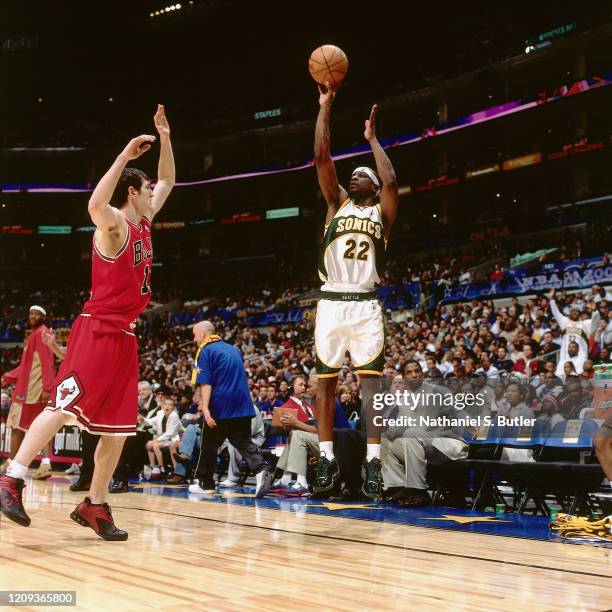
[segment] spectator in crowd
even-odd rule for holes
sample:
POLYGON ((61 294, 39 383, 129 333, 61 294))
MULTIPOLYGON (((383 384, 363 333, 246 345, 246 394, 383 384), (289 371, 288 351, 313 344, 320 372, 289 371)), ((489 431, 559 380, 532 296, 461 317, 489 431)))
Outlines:
POLYGON ((589 379, 593 379, 595 372, 593 366, 593 361, 590 359, 585 359, 583 365, 582 371, 579 375, 580 378, 589 379))
POLYGON ((290 381, 282 380, 279 384, 279 388, 278 397, 282 402, 286 402, 291 395, 290 381))
POLYGON ((540 417, 544 422, 544 426, 540 431, 542 435, 550 434, 551 431, 560 423, 565 422, 565 420, 559 412, 560 406, 557 397, 551 393, 547 393, 542 398, 542 413, 540 417))
POLYGON ((274 383, 268 383, 266 389, 265 399, 259 402, 257 406, 262 413, 266 415, 270 415, 274 412, 274 408, 281 406, 284 402, 279 398, 277 396, 277 392, 276 387, 274 383))
POLYGON ((563 365, 563 371, 564 373, 563 378, 565 382, 573 378, 577 377, 576 367, 572 361, 566 361, 563 365))
POLYGON ((203 414, 199 422, 190 424, 185 429, 182 440, 173 442, 170 447, 174 461, 174 473, 166 480, 170 484, 182 484, 187 483, 188 470, 194 465, 194 461, 193 457, 200 447, 203 417, 203 414), (177 452, 174 452, 176 448, 177 452))
POLYGON ((591 404, 590 398, 584 394, 579 378, 573 377, 567 380, 565 385, 566 391, 565 395, 561 399, 561 405, 560 412, 562 416, 568 420, 579 418, 584 409, 590 408, 591 404))
POLYGON ((593 361, 593 363, 598 365, 611 363, 610 352, 610 348, 605 347, 600 350, 598 355, 593 361))
POLYGON ((608 301, 604 299, 600 299, 597 303, 597 307, 593 313, 591 327, 591 334, 596 347, 600 350, 606 347, 609 348, 612 346, 612 315, 609 309, 608 301))
MULTIPOLYGON (((526 403, 529 391, 528 387, 517 380, 510 380, 505 390, 506 409, 498 414, 508 419, 522 419, 526 424, 528 420, 532 421, 535 419, 533 411, 526 403)), ((531 449, 504 447, 502 453, 502 458, 511 461, 533 461, 533 453, 531 449)), ((518 427, 513 427, 512 430, 518 431, 518 427)))
POLYGON ((497 360, 493 364, 500 374, 500 375, 507 376, 512 369, 514 365, 513 361, 507 357, 507 351, 505 346, 499 346, 497 349, 497 360))
POLYGON ((552 395, 555 397, 559 397, 563 391, 563 387, 560 380, 553 371, 548 370, 544 370, 544 372, 540 374, 540 384, 535 391, 537 396, 541 401, 545 395, 552 395))
POLYGON ((488 353, 482 353, 480 360, 480 367, 476 371, 476 375, 481 373, 486 376, 488 384, 494 384, 500 377, 500 373, 497 367, 492 365, 488 353))
POLYGON ((525 363, 525 373, 530 377, 535 376, 537 373, 541 362, 536 356, 533 346, 529 341, 523 345, 523 359, 525 363))
POLYGON ((304 423, 311 421, 316 419, 316 409, 311 403, 307 401, 305 397, 307 386, 306 378, 302 375, 297 375, 291 382, 291 395, 281 406, 287 408, 293 408, 297 410, 297 419, 304 423))
POLYGON ((493 282, 502 281, 504 280, 504 271, 502 267, 498 264, 495 264, 492 272, 490 276, 490 280, 493 282))
POLYGON ((144 380, 139 382, 138 387, 138 404, 139 412, 149 419, 155 415, 159 409, 156 399, 154 396, 152 387, 150 382, 144 380))
POLYGON ((569 317, 564 316, 560 311, 555 298, 556 293, 554 289, 549 292, 549 299, 551 312, 562 333, 562 342, 557 371, 558 376, 562 376, 564 364, 568 361, 572 361, 577 374, 582 373, 582 366, 584 361, 588 355, 588 338, 591 333, 592 323, 591 319, 581 319, 581 312, 582 308, 578 307, 576 303, 567 307, 569 310, 569 317))
MULTIPOLYGON (((295 417, 284 415, 281 419, 282 425, 290 430, 289 439, 277 463, 277 469, 282 470, 283 474, 280 480, 275 484, 281 487, 291 487, 291 493, 303 495, 308 492, 308 483, 306 477, 308 462, 308 456, 318 457, 320 453, 316 422, 304 422, 295 417), (291 486, 292 474, 296 475, 296 482, 291 486)), ((365 456, 365 443, 350 427, 340 403, 336 400, 334 419, 334 443, 341 479, 345 486, 345 492, 340 494, 343 499, 360 497, 359 492, 361 485, 359 477, 355 478, 355 471, 360 472, 362 462, 355 462, 362 454, 354 448, 363 450, 365 456), (338 448, 338 437, 342 437, 343 449, 338 448)), ((318 380, 314 371, 308 382, 308 391, 311 401, 316 399, 318 388, 318 380)))
POLYGON ((0 395, 1 399, 0 400, 0 418, 3 422, 7 417, 10 409, 11 401, 9 393, 2 391, 0 395))
MULTIPOLYGON (((149 459, 149 463, 152 468, 152 477, 160 476, 162 472, 166 472, 162 452, 162 448, 168 448, 172 442, 178 440, 182 428, 177 410, 175 401, 170 398, 166 398, 162 402, 160 411, 150 420, 145 421, 152 426, 154 431, 154 438, 146 443, 146 447, 149 459)), ((174 458, 171 454, 171 460, 174 468, 175 462, 174 458)), ((146 417, 141 417, 144 421, 146 417)))
MULTIPOLYGON (((385 496, 391 502, 406 507, 429 505, 431 500, 427 492, 426 474, 427 464, 436 465, 466 457, 468 453, 468 447, 456 431, 444 426, 395 426, 388 428, 382 439, 381 454, 385 496)), ((404 379, 409 390, 418 398, 427 397, 425 403, 419 399, 416 406, 402 405, 389 414, 389 418, 407 417, 411 416, 416 418, 428 416, 434 419, 441 416, 456 416, 456 410, 452 405, 445 406, 440 399, 431 401, 435 394, 441 397, 449 394, 447 390, 424 381, 423 371, 418 361, 409 359, 404 368, 404 379)))

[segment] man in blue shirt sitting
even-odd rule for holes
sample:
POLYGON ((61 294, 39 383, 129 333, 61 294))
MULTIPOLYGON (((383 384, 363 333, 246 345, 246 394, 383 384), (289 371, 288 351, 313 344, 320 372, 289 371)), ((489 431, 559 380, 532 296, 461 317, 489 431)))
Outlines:
POLYGON ((194 340, 199 347, 192 376, 192 385, 200 385, 201 401, 201 410, 204 416, 204 426, 198 464, 196 470, 196 480, 189 488, 189 492, 199 494, 213 493, 215 489, 214 476, 216 458, 219 446, 227 439, 238 451, 246 462, 250 470, 256 474, 256 497, 263 497, 270 488, 272 481, 272 471, 251 439, 251 419, 256 415, 249 391, 241 354, 237 348, 221 340, 220 336, 214 335, 214 325, 208 321, 202 321, 193 326, 194 340))

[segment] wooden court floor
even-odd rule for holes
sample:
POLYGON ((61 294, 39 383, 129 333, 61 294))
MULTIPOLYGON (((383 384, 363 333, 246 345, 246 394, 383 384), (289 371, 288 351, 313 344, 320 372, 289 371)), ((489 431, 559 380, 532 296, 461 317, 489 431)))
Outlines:
POLYGON ((77 609, 84 610, 382 610, 606 610, 612 608, 612 549, 467 533, 239 505, 165 497, 133 492, 111 496, 116 523, 130 533, 128 542, 105 542, 67 517, 83 494, 69 492, 64 483, 29 481, 24 494, 33 525, 25 529, 3 519, 0 528, 0 590, 72 590, 77 592, 77 609))

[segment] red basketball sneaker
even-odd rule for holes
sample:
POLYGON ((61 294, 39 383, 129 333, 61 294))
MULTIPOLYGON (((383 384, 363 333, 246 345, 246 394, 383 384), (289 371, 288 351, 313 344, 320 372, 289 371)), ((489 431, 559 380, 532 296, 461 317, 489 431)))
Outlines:
POLYGON ((114 523, 110 506, 106 503, 102 504, 92 504, 90 498, 86 497, 84 501, 80 503, 70 515, 70 518, 84 527, 91 527, 102 539, 110 541, 123 541, 128 539, 128 533, 117 528, 114 523))
POLYGON ((0 478, 0 510, 3 515, 15 522, 23 526, 29 526, 32 521, 25 511, 22 500, 22 493, 25 483, 23 479, 2 475, 0 478))

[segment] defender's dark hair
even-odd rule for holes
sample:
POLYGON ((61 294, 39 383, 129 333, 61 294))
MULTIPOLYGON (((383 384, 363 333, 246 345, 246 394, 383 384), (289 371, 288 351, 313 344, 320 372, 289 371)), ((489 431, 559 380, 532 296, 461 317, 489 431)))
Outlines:
POLYGON ((138 191, 141 189, 143 181, 148 181, 149 177, 141 170, 134 168, 125 168, 122 172, 110 202, 114 206, 122 208, 127 203, 129 187, 132 187, 138 191))

